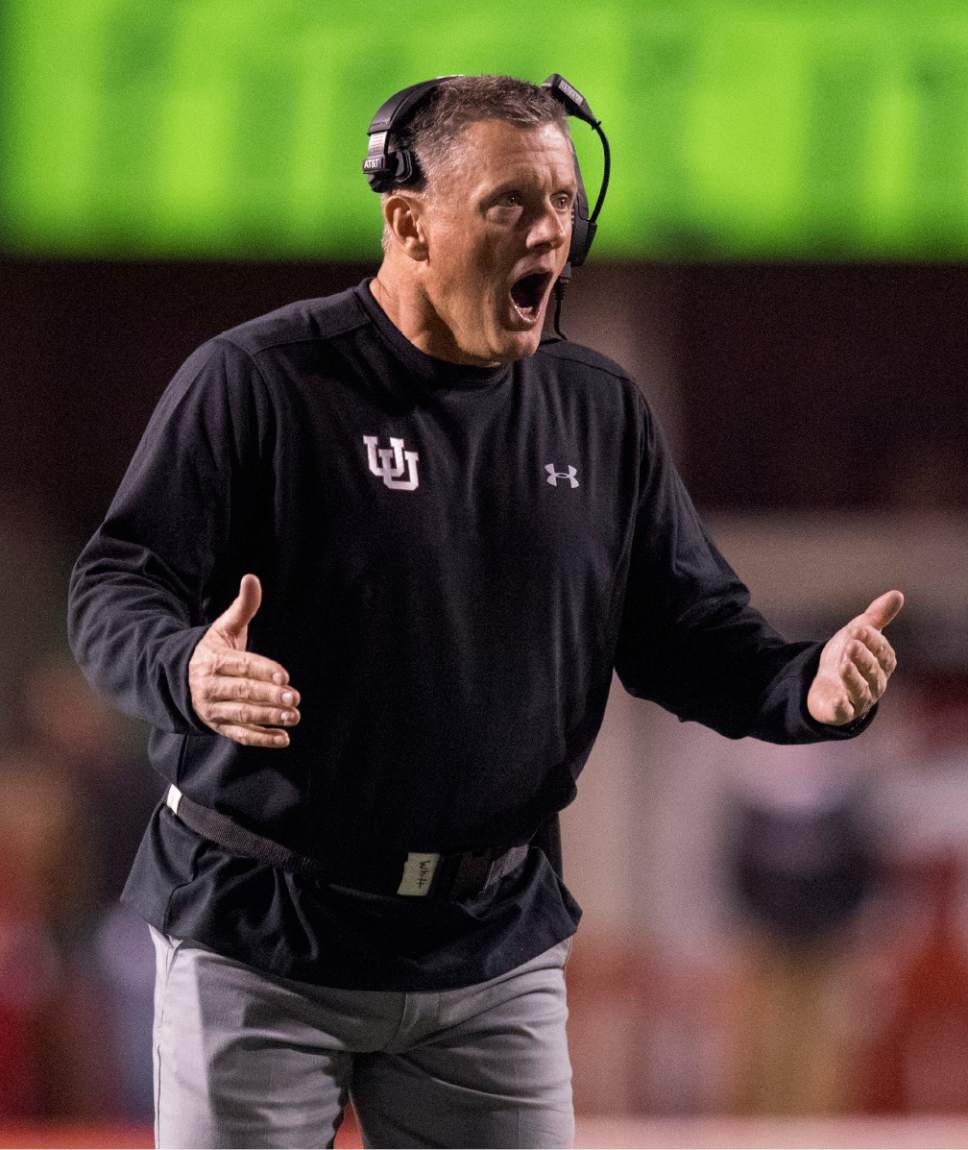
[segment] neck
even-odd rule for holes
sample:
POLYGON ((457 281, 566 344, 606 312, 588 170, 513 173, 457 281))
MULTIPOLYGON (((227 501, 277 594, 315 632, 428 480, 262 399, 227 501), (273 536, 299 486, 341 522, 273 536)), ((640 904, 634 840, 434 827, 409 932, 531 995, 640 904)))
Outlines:
POLYGON ((413 345, 426 354, 446 362, 481 367, 499 367, 498 361, 485 362, 462 351, 449 328, 419 282, 412 276, 401 272, 388 256, 370 284, 371 293, 392 323, 413 345))

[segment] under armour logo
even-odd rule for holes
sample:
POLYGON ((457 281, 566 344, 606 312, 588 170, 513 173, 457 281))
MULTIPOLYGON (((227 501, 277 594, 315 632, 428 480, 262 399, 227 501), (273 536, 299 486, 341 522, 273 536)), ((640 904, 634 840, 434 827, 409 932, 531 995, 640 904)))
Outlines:
POLYGON ((567 471, 561 472, 556 470, 554 464, 550 463, 545 465, 545 469, 548 474, 547 483, 557 487, 559 479, 568 479, 571 488, 576 488, 580 485, 577 476, 577 468, 574 466, 569 466, 567 471))
POLYGON ((402 438, 390 437, 390 448, 378 448, 378 437, 364 435, 363 440, 367 450, 369 470, 376 476, 381 478, 389 489, 411 491, 416 489, 419 483, 417 471, 418 451, 404 451, 404 442, 402 438), (402 479, 405 469, 407 473, 407 479, 402 479))

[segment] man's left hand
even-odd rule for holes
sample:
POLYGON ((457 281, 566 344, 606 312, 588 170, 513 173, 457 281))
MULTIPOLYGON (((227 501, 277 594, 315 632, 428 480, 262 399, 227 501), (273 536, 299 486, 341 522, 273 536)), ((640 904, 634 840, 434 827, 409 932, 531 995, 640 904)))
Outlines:
POLYGON ((875 599, 862 614, 858 615, 832 636, 823 649, 817 673, 807 695, 807 709, 814 720, 827 725, 842 726, 863 718, 884 693, 888 681, 896 666, 895 651, 881 632, 898 614, 904 603, 904 596, 899 590, 892 590, 875 599))

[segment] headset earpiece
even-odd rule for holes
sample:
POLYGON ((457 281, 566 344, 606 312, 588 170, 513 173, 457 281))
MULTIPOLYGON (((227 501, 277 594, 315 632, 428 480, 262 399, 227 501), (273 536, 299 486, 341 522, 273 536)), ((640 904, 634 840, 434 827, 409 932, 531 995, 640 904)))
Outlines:
POLYGON ((372 190, 381 193, 415 182, 420 175, 416 157, 410 149, 391 150, 392 136, 413 114, 419 104, 443 82, 454 77, 446 76, 413 85, 394 94, 379 108, 367 129, 369 140, 367 156, 363 164, 363 169, 372 190))
POLYGON ((590 250, 598 225, 589 218, 588 200, 577 156, 573 144, 571 148, 574 157, 577 191, 572 213, 572 231, 568 259, 568 271, 583 264, 590 250))
POLYGON ((571 270, 583 264, 589 253, 597 230, 597 219, 604 201, 610 173, 610 154, 608 144, 600 124, 583 95, 558 73, 553 73, 542 83, 565 108, 568 114, 586 122, 597 132, 603 145, 604 157, 603 181, 594 210, 589 212, 588 200, 577 155, 572 143, 577 186, 577 192, 572 215, 572 234, 567 265, 560 278, 566 283, 570 280, 571 270))

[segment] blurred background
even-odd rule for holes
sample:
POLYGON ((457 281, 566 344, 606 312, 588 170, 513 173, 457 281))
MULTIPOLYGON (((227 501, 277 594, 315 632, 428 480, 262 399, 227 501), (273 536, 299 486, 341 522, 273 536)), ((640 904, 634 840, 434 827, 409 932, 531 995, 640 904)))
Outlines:
MULTIPOLYGON (((538 82, 555 70, 583 90, 612 141, 613 177, 591 263, 577 273, 565 307, 564 330, 626 365, 657 410, 697 504, 761 609, 792 638, 827 636, 887 588, 903 588, 908 604, 890 631, 901 663, 874 727, 858 742, 795 749, 728 741, 615 690, 577 802, 565 815, 566 879, 587 911, 568 972, 580 1145, 968 1145, 968 8, 962 2, 869 0, 588 0, 581 4, 332 3, 318 0, 0 0, 0 843, 0 1145, 151 1145, 151 951, 146 928, 116 901, 161 784, 145 763, 145 730, 110 713, 89 691, 66 650, 64 619, 69 568, 103 515, 163 387, 189 351, 218 331, 296 298, 328 294, 374 273, 380 257, 379 204, 360 173, 370 115, 397 88, 447 72, 506 72, 538 82)), ((572 125, 589 189, 597 189, 602 160, 592 132, 572 125)))

